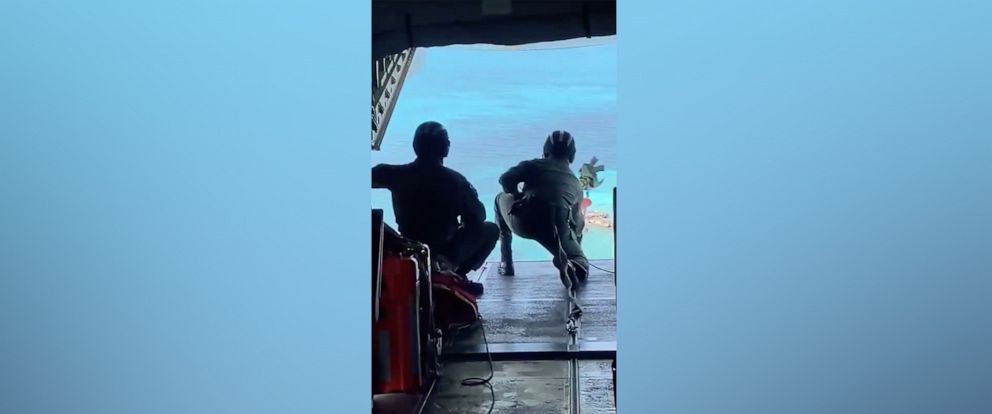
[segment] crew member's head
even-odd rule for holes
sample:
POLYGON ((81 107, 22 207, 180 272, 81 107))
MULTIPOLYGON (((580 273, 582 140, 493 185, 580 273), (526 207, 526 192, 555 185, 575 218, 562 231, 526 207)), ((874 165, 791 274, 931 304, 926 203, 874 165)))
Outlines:
POLYGON ((545 158, 550 158, 564 160, 571 164, 574 160, 576 151, 575 141, 571 134, 566 131, 560 130, 551 133, 545 141, 543 153, 545 158))
POLYGON ((416 130, 413 142, 413 147, 417 158, 429 160, 440 160, 447 157, 450 147, 450 143, 447 132, 443 125, 437 122, 429 121, 421 124, 416 130))

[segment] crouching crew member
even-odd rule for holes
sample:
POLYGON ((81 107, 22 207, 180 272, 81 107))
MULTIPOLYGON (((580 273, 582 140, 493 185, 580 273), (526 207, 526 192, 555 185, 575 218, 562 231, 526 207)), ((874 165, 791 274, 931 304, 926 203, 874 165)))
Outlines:
POLYGON ((589 264, 580 244, 585 220, 581 212, 583 192, 580 182, 571 170, 569 165, 574 161, 576 149, 574 138, 567 131, 555 131, 547 137, 544 145, 543 158, 525 161, 505 172, 499 179, 504 191, 496 197, 496 218, 500 233, 501 254, 500 273, 509 276, 514 274, 512 254, 512 238, 514 233, 521 237, 537 241, 554 256, 554 265, 560 270, 566 265, 570 277, 582 283, 588 274, 589 264))

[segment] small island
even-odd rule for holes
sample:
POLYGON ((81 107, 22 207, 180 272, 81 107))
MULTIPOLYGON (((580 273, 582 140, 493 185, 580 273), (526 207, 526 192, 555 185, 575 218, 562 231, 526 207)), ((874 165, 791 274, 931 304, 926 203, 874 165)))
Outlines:
POLYGON ((604 228, 612 228, 613 223, 611 217, 606 213, 595 211, 587 210, 585 214, 585 221, 587 225, 589 225, 604 228))

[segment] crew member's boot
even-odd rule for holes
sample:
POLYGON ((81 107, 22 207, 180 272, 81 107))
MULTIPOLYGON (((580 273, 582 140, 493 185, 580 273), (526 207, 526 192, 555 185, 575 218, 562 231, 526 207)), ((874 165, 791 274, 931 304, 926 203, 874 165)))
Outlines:
POLYGON ((512 255, 512 235, 506 234, 501 234, 500 237, 501 261, 498 268, 499 274, 506 276, 514 276, 514 269, 512 255))

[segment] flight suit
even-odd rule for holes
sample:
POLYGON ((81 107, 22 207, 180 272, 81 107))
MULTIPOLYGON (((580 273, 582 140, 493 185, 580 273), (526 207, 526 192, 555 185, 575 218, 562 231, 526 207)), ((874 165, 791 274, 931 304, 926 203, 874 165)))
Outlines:
POLYGON ((512 234, 537 241, 554 256, 554 265, 559 268, 563 265, 562 257, 581 266, 584 273, 588 273, 588 261, 581 247, 581 239, 584 226, 584 218, 581 211, 581 203, 584 197, 581 185, 565 160, 549 158, 525 161, 510 169, 500 177, 500 182, 504 190, 496 199, 497 224, 500 232, 501 252, 505 261, 512 261, 512 234))
POLYGON ((485 208, 479 200, 476 189, 459 173, 440 164, 418 161, 402 165, 378 165, 372 169, 372 188, 385 188, 391 191, 393 207, 399 232, 405 237, 427 244, 435 256, 442 256, 453 265, 456 273, 462 274, 480 268, 494 248, 498 237, 498 227, 493 223, 485 221, 485 208))

